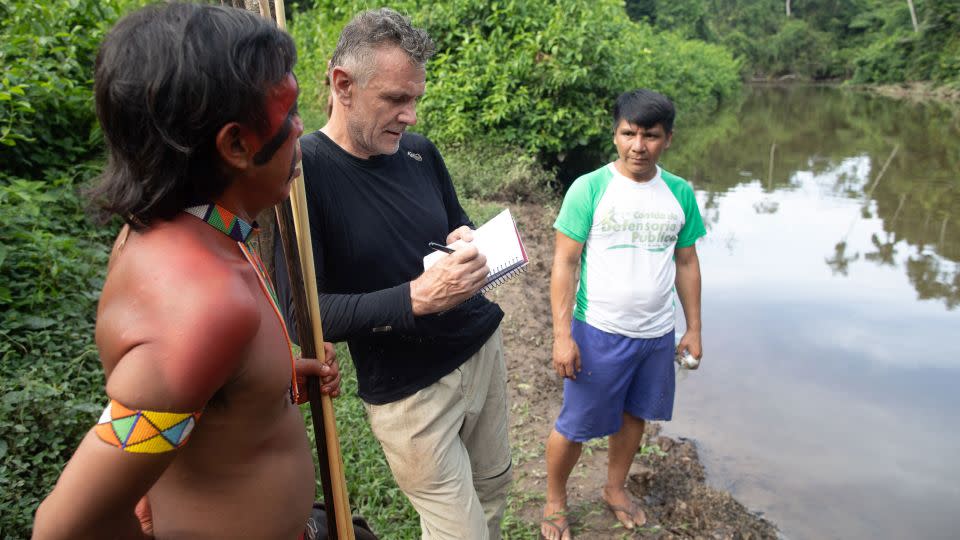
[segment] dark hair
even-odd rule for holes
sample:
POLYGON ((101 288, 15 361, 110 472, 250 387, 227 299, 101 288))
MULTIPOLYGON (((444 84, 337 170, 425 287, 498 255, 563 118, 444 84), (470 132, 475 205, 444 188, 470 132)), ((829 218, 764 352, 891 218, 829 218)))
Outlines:
POLYGON ((649 128, 659 123, 667 134, 671 133, 676 113, 674 105, 670 99, 659 93, 646 89, 638 89, 623 93, 618 97, 612 112, 613 116, 613 127, 615 131, 621 120, 626 120, 630 123, 645 128, 649 128))
POLYGON ((224 191, 231 181, 223 174, 215 145, 216 135, 225 124, 236 121, 261 131, 266 129, 265 97, 267 90, 291 72, 297 56, 292 38, 265 19, 238 8, 174 3, 150 6, 126 16, 116 24, 103 41, 96 59, 94 89, 97 115, 105 137, 109 160, 99 185, 89 193, 104 214, 116 213, 134 226, 146 226, 156 219, 169 219, 188 205, 211 201, 224 191))
POLYGON ((354 74, 361 86, 365 85, 376 68, 374 50, 385 45, 400 47, 412 62, 422 68, 435 52, 435 44, 424 30, 413 26, 409 18, 389 8, 380 8, 359 13, 343 28, 328 66, 328 74, 334 67, 345 66, 358 71, 354 74))

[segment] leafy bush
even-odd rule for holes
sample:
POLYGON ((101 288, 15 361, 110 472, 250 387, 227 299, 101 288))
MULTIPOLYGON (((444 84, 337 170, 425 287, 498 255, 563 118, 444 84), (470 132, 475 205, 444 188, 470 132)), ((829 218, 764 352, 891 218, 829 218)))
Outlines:
POLYGON ((65 165, 90 152, 98 144, 91 92, 92 82, 92 68, 98 46, 106 27, 116 19, 121 9, 132 3, 127 0, 55 0, 44 2, 14 0, 0 3, 0 63, 5 67, 0 82, 0 161, 7 172, 17 174, 34 174, 38 168, 55 165, 65 165))
POLYGON ((916 80, 930 80, 947 84, 960 85, 960 16, 955 3, 941 0, 931 0, 917 4, 919 31, 913 32, 908 9, 899 3, 876 12, 870 30, 874 39, 864 46, 854 58, 856 69, 852 81, 859 83, 892 83, 916 80))
POLYGON ((625 5, 627 14, 633 20, 645 22, 660 28, 671 30, 689 38, 707 41, 716 41, 716 36, 710 23, 710 6, 705 2, 658 2, 654 0, 626 0, 625 5))
POLYGON ((95 163, 47 174, 41 181, 7 178, 0 182, 0 315, 0 507, 0 537, 27 538, 34 510, 42 497, 51 489, 64 463, 83 434, 89 429, 103 405, 103 378, 93 341, 95 305, 106 264, 110 231, 87 226, 82 205, 73 185, 93 175, 95 163))
MULTIPOLYGON (((488 143, 520 148, 531 155, 553 156, 607 137, 609 109, 618 93, 644 85, 676 98, 681 108, 695 108, 735 93, 739 86, 738 65, 721 47, 686 41, 674 34, 656 35, 649 27, 629 21, 619 1, 541 0, 489 2, 481 0, 451 0, 429 3, 418 0, 400 0, 387 3, 425 28, 437 43, 438 53, 428 66, 428 91, 420 106, 421 130, 439 144, 462 144, 479 138, 488 143), (677 49, 692 52, 675 59, 677 49)), ((290 29, 301 47, 301 72, 307 71, 311 93, 318 87, 340 28, 356 12, 371 6, 363 0, 342 2, 319 0, 314 9, 300 13, 290 29)))
MULTIPOLYGON (((462 142, 474 139, 479 131, 489 140, 520 147, 536 155, 556 155, 582 145, 591 145, 608 137, 609 110, 618 93, 645 85, 675 98, 682 108, 715 103, 717 98, 732 93, 739 85, 735 62, 717 48, 708 58, 677 55, 678 51, 693 44, 671 34, 659 35, 628 20, 618 2, 607 1, 595 2, 542 0, 538 1, 493 3, 464 1, 445 3, 446 9, 430 8, 424 22, 433 36, 440 36, 440 51, 432 66, 431 91, 422 108, 427 131, 440 141, 462 142), (729 74, 728 85, 716 84, 723 76, 711 80, 701 76, 705 73, 729 74)), ((710 46, 698 44, 701 53, 710 46)))
POLYGON ((887 37, 871 44, 860 52, 854 60, 855 70, 852 81, 856 83, 894 83, 906 80, 905 75, 909 65, 909 52, 913 49, 914 39, 908 35, 904 36, 887 37))
MULTIPOLYGON (((549 194, 546 188, 555 177, 551 172, 544 169, 536 159, 518 149, 499 146, 480 140, 465 143, 448 145, 441 149, 459 197, 463 198, 493 200, 507 202, 528 201, 540 201, 549 194)), ((470 214, 477 224, 483 221, 470 214)))
POLYGON ((51 489, 63 465, 103 405, 103 378, 93 341, 93 321, 111 234, 110 229, 96 228, 87 223, 77 187, 94 175, 99 163, 74 164, 77 159, 98 149, 91 93, 93 60, 104 30, 132 0, 54 0, 46 3, 15 0, 0 4, 0 62, 5 66, 0 81, 0 272, 0 507, 0 538, 28 538, 34 510, 43 496, 51 489))
POLYGON ((765 61, 771 75, 782 75, 796 72, 817 79, 828 78, 832 72, 829 52, 833 42, 830 35, 812 28, 810 24, 802 20, 791 19, 785 22, 779 32, 767 38, 762 48, 765 52, 765 61))
POLYGON ((955 0, 917 0, 913 2, 918 20, 918 29, 914 30, 907 2, 879 0, 809 0, 791 3, 791 14, 787 15, 784 0, 714 0, 708 8, 702 0, 626 0, 626 12, 636 20, 645 22, 659 29, 680 32, 683 36, 721 43, 728 47, 753 76, 769 77, 789 74, 812 79, 849 78, 858 83, 890 83, 925 80, 960 86, 960 11, 955 0))
MULTIPOLYGON (((735 99, 740 90, 739 65, 723 47, 694 40, 684 40, 671 33, 662 33, 658 35, 659 42, 654 45, 654 52, 647 57, 648 69, 656 73, 656 79, 648 84, 638 85, 652 88, 664 93, 675 101, 679 118, 712 112, 719 103, 735 99)), ((603 137, 607 138, 610 132, 609 121, 603 128, 603 137)))

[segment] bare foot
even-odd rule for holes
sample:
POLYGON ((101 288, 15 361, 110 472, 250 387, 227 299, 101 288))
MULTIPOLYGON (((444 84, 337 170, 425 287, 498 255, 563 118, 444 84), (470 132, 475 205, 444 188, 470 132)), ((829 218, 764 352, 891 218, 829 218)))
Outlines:
POLYGON ((602 497, 604 501, 620 523, 627 529, 632 529, 636 526, 641 526, 645 524, 647 520, 645 512, 634 503, 623 488, 618 489, 612 489, 608 487, 604 487, 602 497))
POLYGON ((573 537, 569 527, 569 522, 566 516, 567 510, 565 503, 552 503, 548 502, 544 507, 543 516, 541 523, 541 533, 543 538, 547 540, 572 540, 573 537))

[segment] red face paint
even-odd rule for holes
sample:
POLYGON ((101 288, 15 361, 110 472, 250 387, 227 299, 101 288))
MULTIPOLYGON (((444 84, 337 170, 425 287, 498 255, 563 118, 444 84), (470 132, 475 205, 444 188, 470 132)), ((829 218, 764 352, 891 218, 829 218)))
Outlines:
POLYGON ((247 143, 255 150, 254 160, 256 164, 262 164, 269 160, 276 151, 289 136, 292 128, 292 118, 296 113, 296 104, 299 91, 297 82, 293 74, 288 74, 284 79, 269 90, 266 97, 264 105, 267 122, 266 130, 262 134, 250 131, 247 135, 247 143))
POLYGON ((267 133, 272 134, 276 133, 289 116, 291 111, 296 103, 299 92, 298 84, 292 73, 286 76, 283 80, 268 91, 265 106, 268 122, 268 126, 267 133))

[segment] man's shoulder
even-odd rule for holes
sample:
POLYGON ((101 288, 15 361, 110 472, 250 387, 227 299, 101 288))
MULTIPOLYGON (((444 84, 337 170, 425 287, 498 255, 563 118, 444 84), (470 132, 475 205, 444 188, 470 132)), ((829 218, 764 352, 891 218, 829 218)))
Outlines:
POLYGON ((120 286, 140 284, 135 289, 141 300, 155 299, 158 303, 157 308, 171 305, 170 298, 180 298, 183 303, 190 303, 198 307, 209 305, 212 312, 218 304, 238 309, 245 305, 249 306, 253 297, 243 275, 248 269, 238 252, 233 253, 211 245, 195 234, 181 223, 174 221, 159 224, 140 234, 132 242, 129 238, 124 249, 116 255, 116 260, 107 277, 108 284, 114 282, 120 286))
POLYGON ((673 189, 677 189, 685 191, 690 190, 692 193, 692 185, 685 179, 664 169, 661 168, 661 177, 666 184, 673 189))
POLYGON ((302 159, 306 161, 319 156, 319 154, 324 153, 327 148, 327 140, 320 130, 317 130, 308 134, 301 136, 300 140, 300 144, 302 155, 302 159))
POLYGON ((127 242, 107 276, 98 309, 97 338, 105 364, 123 361, 128 366, 140 366, 158 380, 179 382, 167 388, 178 404, 202 405, 239 365, 243 358, 242 352, 257 334, 261 321, 258 299, 249 275, 253 271, 239 253, 228 255, 225 249, 210 246, 189 229, 174 222, 155 226, 127 242))

